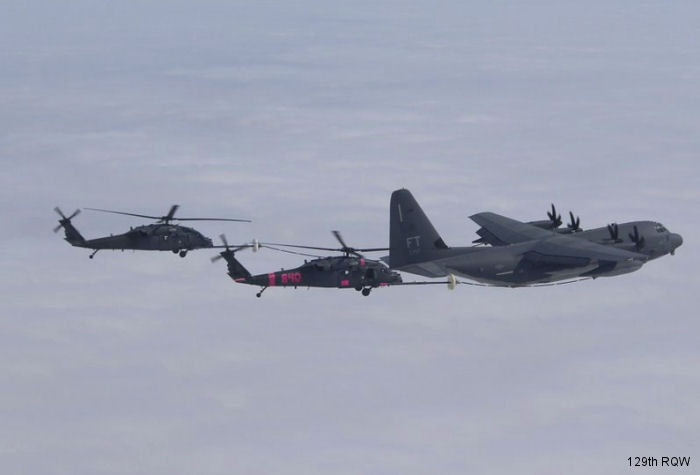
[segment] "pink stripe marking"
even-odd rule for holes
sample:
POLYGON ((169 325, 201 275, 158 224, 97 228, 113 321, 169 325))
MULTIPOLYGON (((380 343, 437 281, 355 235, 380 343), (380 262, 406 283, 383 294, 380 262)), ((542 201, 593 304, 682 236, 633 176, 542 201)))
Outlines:
POLYGON ((342 280, 340 283, 341 286, 349 286, 349 280, 342 280))
POLYGON ((274 286, 276 285, 275 278, 275 273, 269 273, 268 275, 268 279, 269 281, 268 286, 274 286))

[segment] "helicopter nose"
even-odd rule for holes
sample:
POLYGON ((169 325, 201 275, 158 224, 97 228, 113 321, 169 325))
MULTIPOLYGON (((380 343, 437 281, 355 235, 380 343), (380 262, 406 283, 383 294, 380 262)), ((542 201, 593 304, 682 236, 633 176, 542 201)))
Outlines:
POLYGON ((673 250, 672 253, 677 248, 681 246, 683 242, 683 240, 680 234, 678 234, 674 233, 670 235, 670 242, 673 250))

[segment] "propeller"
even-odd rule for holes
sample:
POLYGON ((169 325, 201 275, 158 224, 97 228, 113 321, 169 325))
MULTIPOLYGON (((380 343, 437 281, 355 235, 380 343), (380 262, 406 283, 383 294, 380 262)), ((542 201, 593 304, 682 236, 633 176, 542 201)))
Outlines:
POLYGON ((640 250, 644 245, 645 244, 645 240, 643 236, 640 236, 638 229, 636 225, 634 225, 633 229, 633 233, 629 233, 628 235, 631 241, 635 243, 635 246, 636 250, 640 250))
POLYGON ((175 218, 174 216, 180 205, 173 205, 165 216, 155 216, 132 213, 111 210, 94 208, 84 208, 90 210, 118 214, 145 218, 157 220, 157 223, 162 223, 167 224, 171 221, 222 221, 245 222, 251 222, 251 220, 245 219, 215 218, 175 218))
POLYGON ((619 238, 619 229, 617 224, 616 223, 612 223, 607 225, 607 229, 609 233, 610 237, 610 239, 617 243, 622 242, 619 238))
POLYGON ((558 228, 562 223, 561 215, 557 215, 556 209, 553 203, 551 205, 551 211, 547 211, 547 215, 551 222, 553 228, 558 228))
POLYGON ((262 246, 280 246, 304 249, 321 250, 339 252, 343 252, 347 257, 351 254, 361 257, 361 252, 369 252, 386 251, 390 248, 355 248, 347 246, 339 231, 335 230, 331 232, 343 247, 339 248, 321 247, 311 246, 296 245, 277 243, 258 243, 262 246))
POLYGON ((56 233, 63 227, 67 224, 70 223, 71 219, 75 217, 80 214, 81 210, 77 209, 69 216, 67 218, 60 208, 57 205, 53 210, 62 218, 59 221, 59 225, 52 230, 56 233))
POLYGON ((570 218, 570 223, 567 224, 567 228, 572 232, 575 232, 581 230, 580 225, 580 219, 577 215, 575 219, 573 214, 570 210, 569 214, 570 218))

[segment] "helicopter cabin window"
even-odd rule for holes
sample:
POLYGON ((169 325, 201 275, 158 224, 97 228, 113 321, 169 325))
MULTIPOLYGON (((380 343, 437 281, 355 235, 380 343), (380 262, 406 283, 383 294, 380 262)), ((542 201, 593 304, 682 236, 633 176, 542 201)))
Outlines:
POLYGON ((664 226, 660 224, 656 224, 655 229, 657 233, 660 233, 667 232, 667 231, 664 226))

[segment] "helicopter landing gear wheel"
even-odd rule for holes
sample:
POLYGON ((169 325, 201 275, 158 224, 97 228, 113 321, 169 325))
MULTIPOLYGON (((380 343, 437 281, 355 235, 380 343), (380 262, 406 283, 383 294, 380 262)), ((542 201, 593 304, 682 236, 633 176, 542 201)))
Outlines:
POLYGON ((263 292, 268 288, 266 287, 268 286, 264 287, 257 293, 256 292, 256 297, 259 298, 261 297, 263 292))
POLYGON ((179 249, 174 249, 173 248, 172 253, 177 254, 179 251, 180 253, 179 249))
POLYGON ((186 257, 187 254, 187 250, 181 250, 183 251, 179 251, 179 256, 182 258, 186 257))
POLYGON ((362 295, 365 296, 369 296, 371 291, 371 288, 367 287, 362 289, 362 295))
POLYGON ((363 289, 361 285, 360 287, 359 285, 354 288, 354 289, 359 292, 360 291, 364 290, 363 289))

